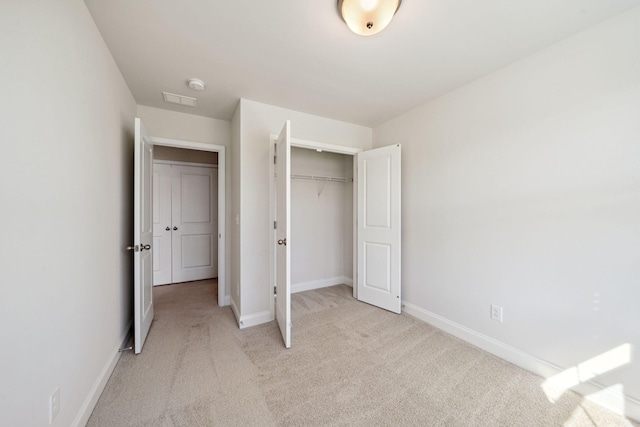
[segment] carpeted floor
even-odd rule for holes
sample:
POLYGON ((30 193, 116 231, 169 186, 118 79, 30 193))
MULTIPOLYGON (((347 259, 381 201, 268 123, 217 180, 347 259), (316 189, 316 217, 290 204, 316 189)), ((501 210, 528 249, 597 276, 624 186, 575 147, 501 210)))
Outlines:
POLYGON ((542 379, 407 315, 396 315, 353 300, 349 286, 337 286, 292 295, 292 349, 285 350, 276 322, 242 330, 238 329, 230 308, 216 307, 215 281, 203 281, 154 288, 155 319, 142 354, 135 356, 130 352, 123 354, 88 423, 92 426, 421 426, 634 426, 640 425, 607 411, 571 392, 565 392, 555 404, 550 403, 541 388, 542 379))

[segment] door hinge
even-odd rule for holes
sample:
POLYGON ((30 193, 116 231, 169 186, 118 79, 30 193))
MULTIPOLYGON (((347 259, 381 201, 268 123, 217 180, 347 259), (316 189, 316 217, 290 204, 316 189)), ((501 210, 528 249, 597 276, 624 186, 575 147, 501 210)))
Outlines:
POLYGON ((274 221, 274 229, 277 229, 277 221, 274 221))
POLYGON ((274 286, 274 296, 278 295, 277 294, 277 288, 278 287, 274 286))
POLYGON ((275 154, 273 159, 274 161, 274 165, 277 164, 277 157, 275 154))

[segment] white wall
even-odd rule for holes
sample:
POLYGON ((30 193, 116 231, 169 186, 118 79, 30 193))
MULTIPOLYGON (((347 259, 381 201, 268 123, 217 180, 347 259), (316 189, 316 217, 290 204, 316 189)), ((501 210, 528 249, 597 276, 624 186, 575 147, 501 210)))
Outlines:
POLYGON ((270 274, 269 253, 271 242, 272 226, 269 222, 270 199, 269 186, 270 179, 269 172, 272 161, 270 157, 270 134, 279 134, 286 120, 291 120, 292 135, 296 138, 366 149, 371 147, 372 139, 372 130, 365 127, 346 123, 242 99, 240 103, 240 134, 239 147, 233 146, 234 156, 239 155, 240 168, 239 179, 234 185, 239 184, 239 216, 240 226, 239 245, 240 259, 239 272, 242 302, 241 317, 249 319, 243 326, 270 320, 270 302, 272 298, 272 291, 269 278, 270 274))
POLYGON ((137 108, 137 113, 152 136, 213 144, 218 145, 229 146, 231 138, 231 125, 229 121, 222 120, 145 106, 139 105, 137 108))
POLYGON ((61 410, 53 426, 84 425, 118 356, 117 350, 129 329, 132 312, 132 255, 123 249, 131 243, 133 139, 133 122, 136 112, 136 104, 83 2, 76 0, 53 1, 4 1, 0 4, 0 88, 3 98, 0 108, 0 155, 3 165, 0 169, 1 217, 5 228, 0 241, 0 269, 2 276, 0 307, 0 370, 0 426, 48 426, 49 396, 60 386, 61 410))
MULTIPOLYGON (((350 247, 346 242, 352 242, 353 237, 351 227, 353 220, 352 211, 353 201, 346 197, 353 183, 315 181, 303 179, 291 179, 291 236, 287 237, 292 247, 291 258, 291 276, 292 292, 296 292, 344 283, 351 284, 352 278, 352 252, 345 252, 350 247)), ((291 174, 343 177, 352 177, 350 163, 345 162, 345 156, 352 160, 354 156, 297 148, 293 148, 291 155, 291 174)))
MULTIPOLYGON (((224 146, 230 149, 231 145, 231 123, 227 121, 139 105, 137 109, 137 114, 150 134, 155 137, 159 137, 224 146)), ((225 261, 225 272, 230 272, 232 265, 232 249, 230 245, 233 219, 231 215, 232 209, 232 193, 231 189, 232 171, 227 165, 225 176, 227 188, 225 195, 226 235, 227 239, 225 261)), ((230 285, 232 276, 227 274, 225 291, 227 298, 231 293, 230 285)), ((157 148, 162 152, 171 148, 158 146, 157 148)), ((226 162, 230 162, 230 156, 226 153, 226 162)), ((182 150, 184 151, 199 152, 194 150, 182 150)))
MULTIPOLYGON (((640 41, 640 8, 636 8, 374 128, 374 147, 400 142, 403 147, 403 297, 408 311, 544 374, 555 372, 542 361, 564 370, 626 343, 633 347, 632 361, 595 377, 602 386, 622 385, 627 396, 640 400, 640 309, 640 41), (489 319, 490 303, 504 307, 504 323, 489 319)), ((627 400, 627 411, 640 419, 638 401, 627 400)), ((616 364, 610 359, 606 371, 616 364)))

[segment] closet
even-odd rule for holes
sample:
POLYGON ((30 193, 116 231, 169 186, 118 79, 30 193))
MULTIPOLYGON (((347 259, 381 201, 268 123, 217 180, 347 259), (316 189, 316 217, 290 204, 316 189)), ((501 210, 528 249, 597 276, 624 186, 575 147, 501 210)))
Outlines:
POLYGON ((287 120, 278 136, 271 134, 273 161, 271 169, 273 176, 271 189, 273 226, 271 258, 274 295, 272 309, 286 348, 291 348, 291 293, 345 283, 353 286, 354 296, 359 300, 396 313, 401 313, 400 268, 401 246, 401 146, 397 144, 366 150, 291 138, 291 122, 287 120), (342 184, 338 188, 331 184, 342 184), (352 246, 357 239, 357 247, 352 246))
POLYGON ((353 156, 293 147, 291 153, 291 293, 340 284, 353 285, 353 205, 353 156))
POLYGON ((153 239, 154 243, 153 276, 153 286, 213 278, 217 277, 217 211, 217 171, 215 154, 196 151, 157 147, 154 154, 153 175, 153 239), (195 164, 194 159, 201 161, 195 164))

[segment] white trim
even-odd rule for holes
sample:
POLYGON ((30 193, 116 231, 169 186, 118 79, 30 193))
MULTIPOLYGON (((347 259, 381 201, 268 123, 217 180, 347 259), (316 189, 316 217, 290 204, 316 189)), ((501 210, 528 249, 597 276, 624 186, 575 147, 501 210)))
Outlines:
POLYGON ((358 267, 358 253, 357 255, 358 248, 357 244, 358 238, 358 190, 357 185, 358 167, 358 161, 357 156, 353 156, 352 163, 352 175, 354 178, 354 184, 352 187, 352 277, 353 279, 351 284, 353 292, 353 298, 357 300, 358 298, 358 267))
POLYGON ((218 169, 218 165, 216 164, 207 163, 189 162, 182 161, 166 160, 158 160, 154 159, 152 163, 163 164, 173 165, 188 166, 192 166, 218 169))
POLYGON ((239 311, 235 302, 231 297, 230 299, 230 303, 232 311, 236 320, 236 322, 240 328, 240 315, 239 311))
MULTIPOLYGON (((363 149, 355 148, 353 147, 326 143, 309 140, 301 139, 291 137, 291 146, 293 147, 324 151, 341 154, 354 155, 358 153, 363 151, 363 149)), ((277 135, 273 134, 270 134, 271 139, 273 140, 277 139, 277 135)))
POLYGON ((239 317, 239 328, 242 329, 270 322, 276 319, 271 311, 264 311, 239 317))
MULTIPOLYGON (((403 300, 402 305, 403 312, 429 324, 520 367, 544 378, 548 378, 561 372, 566 369, 536 357, 521 350, 488 336, 407 302, 403 300)), ((623 396, 594 381, 587 381, 571 389, 587 398, 617 413, 619 409, 609 404, 607 397, 619 402, 624 398, 625 416, 640 421, 640 400, 627 396, 623 396), (601 393, 597 396, 589 396, 595 393, 601 393)))
POLYGON ((217 145, 191 141, 180 140, 151 136, 150 138, 154 145, 158 145, 178 148, 199 150, 218 153, 218 257, 218 305, 223 306, 230 300, 227 295, 226 276, 226 173, 226 147, 221 145, 217 145))
POLYGON ((218 153, 218 190, 219 194, 218 207, 218 235, 219 239, 218 244, 218 303, 220 307, 222 302, 226 303, 230 298, 227 294, 226 250, 227 244, 226 232, 227 228, 226 215, 226 149, 223 147, 218 153))
POLYGON ((316 280, 294 284, 292 284, 291 289, 291 294, 301 292, 333 286, 343 284, 350 286, 352 286, 353 281, 345 276, 338 276, 336 277, 316 280))
POLYGON ((130 320, 125 329, 116 347, 112 352, 84 401, 71 425, 73 427, 86 425, 96 405, 98 400, 102 393, 120 358, 121 354, 119 350, 127 344, 131 336, 132 320, 130 320))
POLYGON ((225 152, 226 146, 205 143, 192 141, 181 140, 159 137, 150 136, 150 138, 154 145, 159 145, 178 148, 193 149, 204 151, 213 152, 225 152))

